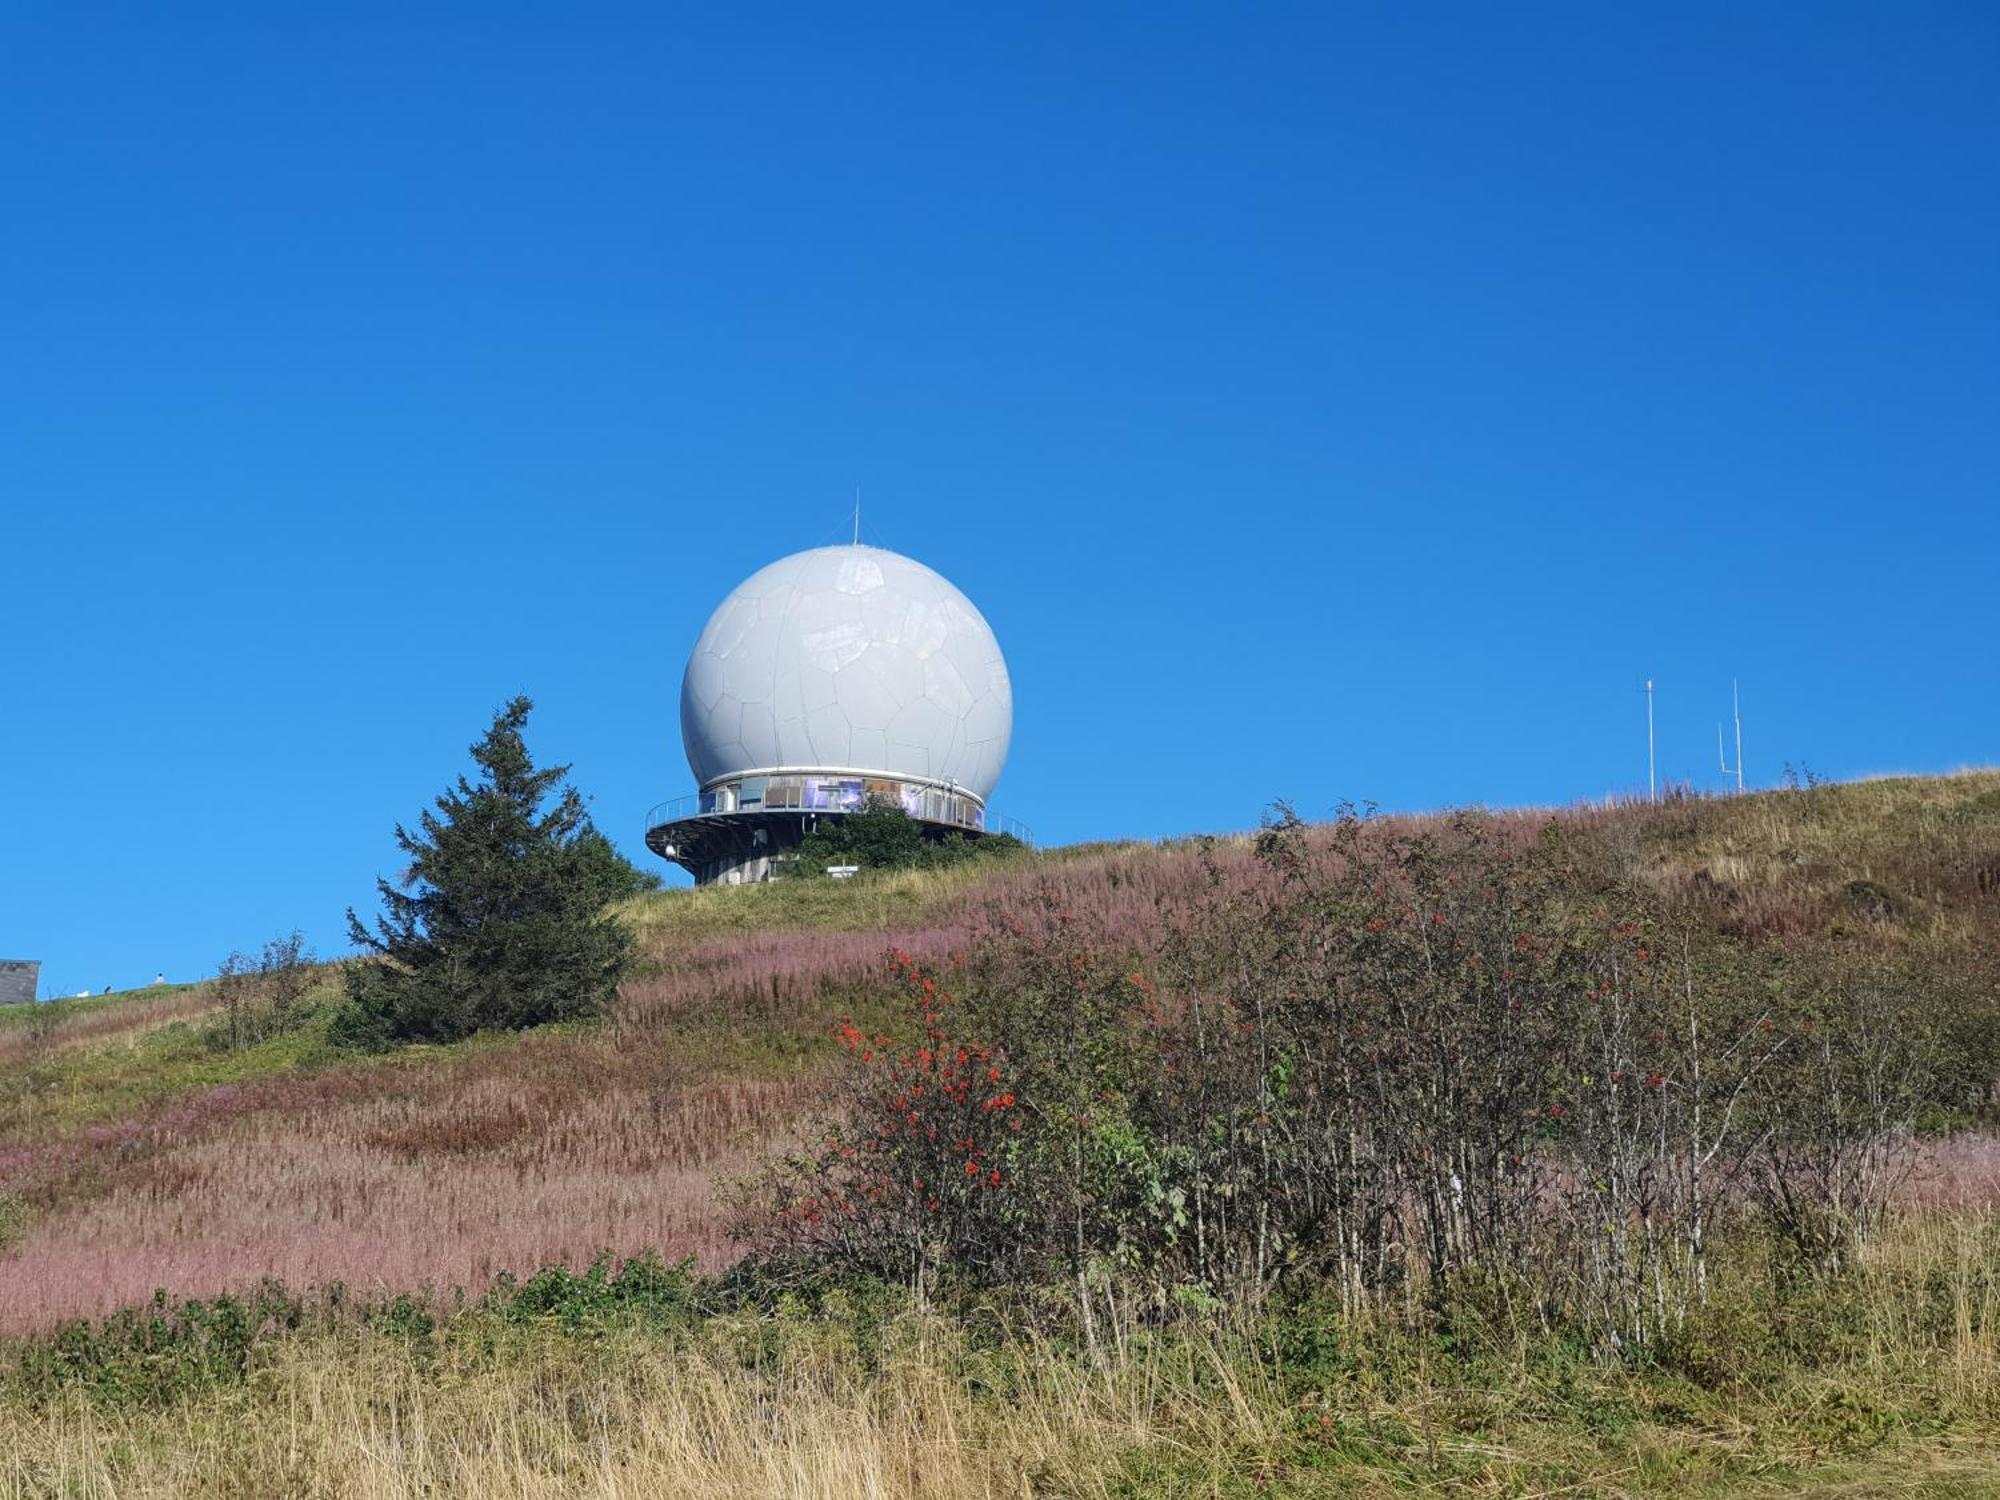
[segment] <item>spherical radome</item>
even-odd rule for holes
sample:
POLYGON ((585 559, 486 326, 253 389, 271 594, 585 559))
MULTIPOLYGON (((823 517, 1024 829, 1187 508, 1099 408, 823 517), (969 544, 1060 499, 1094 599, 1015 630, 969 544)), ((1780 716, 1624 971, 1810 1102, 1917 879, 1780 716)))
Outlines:
POLYGON ((742 771, 805 768, 891 773, 954 784, 985 800, 1004 767, 1012 729, 1011 686, 1004 658, 986 619, 958 589, 934 571, 900 554, 870 547, 838 546, 801 552, 767 565, 734 590, 713 613, 689 660, 682 687, 681 720, 687 759, 699 785, 742 771))

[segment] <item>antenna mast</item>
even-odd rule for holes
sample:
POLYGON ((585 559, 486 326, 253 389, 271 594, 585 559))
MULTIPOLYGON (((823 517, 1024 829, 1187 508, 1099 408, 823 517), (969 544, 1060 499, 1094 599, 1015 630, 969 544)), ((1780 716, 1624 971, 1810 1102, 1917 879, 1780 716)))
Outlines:
POLYGON ((1742 758, 1742 734, 1740 708, 1740 696, 1737 682, 1732 679, 1732 710, 1735 732, 1735 763, 1733 769, 1724 754, 1724 743, 1722 725, 1718 721, 1718 756, 1720 769, 1724 777, 1734 774, 1736 794, 1740 796, 1744 792, 1742 758))
POLYGON ((859 537, 861 502, 861 487, 857 486, 853 514, 853 545, 859 547, 859 537))
POLYGON ((1645 683, 1647 698, 1648 749, 1648 790, 1649 802, 1657 802, 1655 766, 1654 695, 1654 681, 1648 678, 1645 683))
POLYGON ((1743 791, 1743 774, 1742 733, 1740 709, 1740 697, 1736 678, 1732 680, 1732 704, 1735 723, 1736 743, 1736 767, 1737 789, 1739 796, 1743 791))

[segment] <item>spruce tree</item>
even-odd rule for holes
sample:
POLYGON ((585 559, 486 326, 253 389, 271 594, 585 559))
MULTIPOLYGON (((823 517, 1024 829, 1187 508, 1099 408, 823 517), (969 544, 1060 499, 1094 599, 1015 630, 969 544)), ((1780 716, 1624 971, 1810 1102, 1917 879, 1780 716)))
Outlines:
POLYGON ((595 892, 600 905, 660 889, 664 882, 658 873, 641 869, 631 863, 595 825, 586 820, 576 839, 576 851, 585 870, 585 877, 595 892))
POLYGON ((593 1013, 612 995, 629 955, 630 937, 605 914, 602 854, 579 793, 565 782, 568 766, 536 769, 522 738, 531 700, 518 696, 496 715, 489 731, 470 751, 481 773, 477 782, 462 776, 422 815, 415 833, 398 824, 394 836, 410 862, 402 882, 376 881, 384 910, 371 932, 350 907, 350 939, 376 957, 349 964, 346 977, 351 1009, 339 1031, 351 1043, 384 1045, 401 1040, 454 1041, 484 1029, 514 1029, 593 1013))

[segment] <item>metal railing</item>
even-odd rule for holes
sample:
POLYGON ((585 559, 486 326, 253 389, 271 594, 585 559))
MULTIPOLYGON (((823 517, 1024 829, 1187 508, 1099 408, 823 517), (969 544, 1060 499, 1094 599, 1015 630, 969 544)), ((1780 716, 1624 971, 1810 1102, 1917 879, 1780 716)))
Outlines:
MULTIPOLYGON (((698 816, 722 817, 761 814, 774 811, 793 812, 810 812, 830 816, 841 816, 852 809, 768 809, 761 807, 722 809, 714 793, 691 793, 654 805, 647 813, 644 828, 648 832, 663 825, 698 816)), ((948 825, 974 827, 988 833, 1004 833, 1032 846, 1035 842, 1032 828, 1023 821, 987 810, 979 825, 948 825)))
MULTIPOLYGON (((700 794, 689 794, 657 804, 648 811, 644 826, 647 831, 659 826, 697 815, 705 810, 700 805, 704 799, 700 794)), ((706 811, 713 811, 712 798, 711 805, 706 811)))

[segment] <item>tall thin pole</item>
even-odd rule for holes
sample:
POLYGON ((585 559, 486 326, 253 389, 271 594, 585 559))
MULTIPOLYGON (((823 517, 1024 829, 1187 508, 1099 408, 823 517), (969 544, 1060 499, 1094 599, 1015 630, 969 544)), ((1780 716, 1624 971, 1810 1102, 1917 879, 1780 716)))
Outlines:
POLYGON ((861 487, 857 486, 853 514, 853 545, 859 546, 860 513, 861 509, 861 487))
POLYGON ((1646 679, 1648 736, 1648 786, 1649 802, 1657 802, 1656 774, 1655 769, 1654 686, 1653 679, 1646 679))
POLYGON ((1736 757, 1733 769, 1727 757, 1724 740, 1723 727, 1719 720, 1717 725, 1718 743, 1718 761, 1720 772, 1726 778, 1734 774, 1736 795, 1742 795, 1744 789, 1742 763, 1742 735, 1739 693, 1737 683, 1732 680, 1732 711, 1734 720, 1736 741, 1736 757))
POLYGON ((1744 789, 1743 774, 1742 739, 1742 730, 1740 710, 1740 698, 1737 681, 1732 679, 1732 705, 1735 729, 1735 770, 1737 795, 1741 795, 1744 789))

